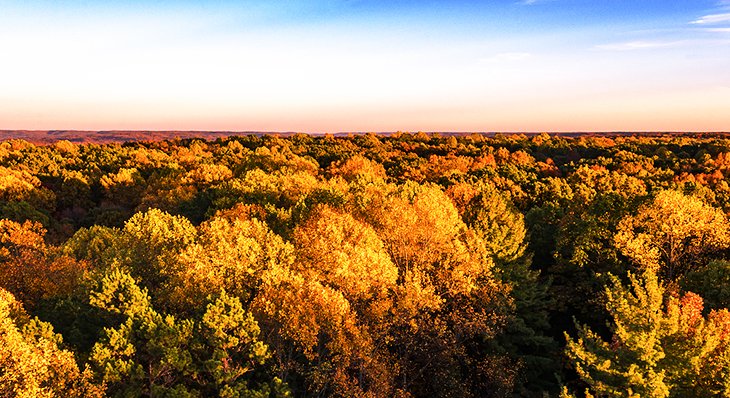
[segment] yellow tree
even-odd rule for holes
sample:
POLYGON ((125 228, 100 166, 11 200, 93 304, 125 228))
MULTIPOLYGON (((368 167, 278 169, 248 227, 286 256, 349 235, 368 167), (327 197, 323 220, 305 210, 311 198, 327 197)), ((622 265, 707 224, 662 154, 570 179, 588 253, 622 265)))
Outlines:
POLYGON ((667 190, 661 192, 649 203, 641 207, 636 215, 628 216, 621 220, 614 242, 621 252, 639 266, 648 269, 657 270, 669 279, 673 279, 695 269, 703 263, 709 255, 730 246, 730 226, 724 212, 706 204, 698 198, 685 195, 677 191, 667 190))
POLYGON ((359 155, 356 155, 346 160, 335 162, 328 168, 328 172, 333 176, 339 176, 348 181, 352 181, 358 179, 364 179, 368 181, 372 181, 386 178, 386 173, 384 167, 380 163, 370 160, 363 156, 359 155))
POLYGON ((383 199, 372 202, 365 213, 365 217, 373 226, 399 270, 400 278, 404 278, 409 273, 421 273, 434 284, 440 295, 455 296, 468 294, 491 281, 493 265, 484 243, 462 220, 452 201, 439 187, 432 185, 423 186, 413 183, 408 183, 391 192, 383 199))
POLYGON ((483 241, 465 225, 450 198, 437 186, 408 183, 392 190, 382 198, 373 200, 362 214, 372 224, 399 272, 398 286, 396 290, 390 350, 394 353, 400 367, 399 386, 404 390, 419 394, 451 391, 455 394, 471 391, 507 390, 511 388, 513 372, 496 370, 513 369, 505 364, 504 358, 490 355, 483 343, 494 337, 503 324, 505 312, 511 305, 507 288, 494 278, 492 260, 483 241))
POLYGON ((110 173, 101 177, 100 182, 104 189, 106 198, 116 204, 131 208, 134 208, 139 202, 142 197, 142 193, 144 190, 145 180, 136 168, 123 168, 114 173, 110 173))
POLYGON ((22 169, 12 169, 0 166, 0 217, 12 217, 21 221, 30 218, 38 219, 38 210, 49 212, 55 211, 56 199, 56 195, 51 191, 41 185, 41 181, 29 171, 22 169), (13 212, 12 205, 19 206, 24 202, 31 209, 19 209, 13 212))
POLYGON ((362 379, 354 378, 348 366, 372 351, 372 342, 357 323, 357 315, 341 292, 316 280, 309 280, 287 267, 277 267, 267 271, 263 276, 261 290, 252 305, 252 309, 269 336, 267 343, 274 348, 275 358, 281 370, 281 376, 286 381, 297 373, 306 377, 306 389, 318 394, 334 393, 340 396, 374 396, 372 382, 381 381, 366 372, 358 374, 362 379), (363 380, 368 380, 369 384, 363 384, 363 380))
POLYGON ((387 326, 398 272, 372 228, 348 215, 336 211, 325 205, 320 205, 311 212, 308 219, 294 231, 297 260, 291 264, 281 263, 273 264, 263 275, 261 290, 252 306, 263 320, 264 328, 269 330, 280 366, 285 372, 304 366, 307 370, 307 388, 318 393, 331 393, 343 396, 393 396, 393 373, 386 354, 382 350, 387 339, 387 326))
POLYGON ((34 176, 27 171, 19 170, 15 170, 0 166, 0 196, 5 200, 23 200, 28 197, 30 192, 40 186, 40 181, 34 176))
POLYGON ((55 334, 50 324, 29 317, 22 307, 8 291, 0 288, 0 395, 7 397, 104 397, 104 386, 93 384, 90 370, 79 370, 72 352, 59 347, 62 343, 61 335, 55 334))
POLYGON ((297 261, 293 268, 305 275, 324 282, 329 285, 336 286, 352 301, 368 302, 388 295, 389 290, 394 287, 398 276, 398 271, 385 250, 383 244, 371 227, 355 219, 348 214, 340 213, 325 205, 321 205, 311 214, 309 219, 295 230, 294 237, 297 250, 297 261))
POLYGON ((170 277, 165 288, 175 306, 183 309, 195 308, 211 294, 218 293, 222 288, 246 302, 251 301, 258 289, 262 273, 276 264, 290 265, 294 259, 293 247, 269 229, 264 222, 254 218, 232 217, 215 217, 201 225, 195 242, 181 250, 180 254, 169 260, 166 272, 170 277))

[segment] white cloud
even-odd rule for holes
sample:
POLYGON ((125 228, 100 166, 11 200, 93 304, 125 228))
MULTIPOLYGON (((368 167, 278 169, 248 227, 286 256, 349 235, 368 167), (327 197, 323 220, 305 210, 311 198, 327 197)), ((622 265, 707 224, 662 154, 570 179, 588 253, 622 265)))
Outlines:
POLYGON ((692 24, 716 24, 730 22, 730 13, 723 13, 721 14, 712 14, 703 16, 699 18, 692 22, 692 24))
POLYGON ((596 49, 612 51, 627 51, 640 50, 675 47, 687 44, 687 40, 673 41, 643 41, 640 40, 636 41, 632 41, 626 42, 605 44, 596 46, 596 49))
POLYGON ((703 30, 707 32, 718 33, 730 33, 730 27, 723 27, 719 28, 709 28, 703 30))

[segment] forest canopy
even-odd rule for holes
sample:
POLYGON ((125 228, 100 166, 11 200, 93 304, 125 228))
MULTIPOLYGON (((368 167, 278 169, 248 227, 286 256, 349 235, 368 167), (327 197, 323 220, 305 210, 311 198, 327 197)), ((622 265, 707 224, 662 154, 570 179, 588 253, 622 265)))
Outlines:
POLYGON ((46 146, 15 139, 0 142, 0 396, 57 397, 509 397, 513 396, 730 397, 730 189, 730 139, 723 136, 456 135, 396 133, 341 136, 273 135, 98 144, 61 141, 46 146))

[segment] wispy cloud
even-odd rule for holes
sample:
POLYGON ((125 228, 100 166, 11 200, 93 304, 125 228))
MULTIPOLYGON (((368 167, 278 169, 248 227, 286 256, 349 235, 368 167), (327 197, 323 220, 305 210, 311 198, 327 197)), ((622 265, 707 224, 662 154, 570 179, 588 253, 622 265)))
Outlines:
POLYGON ((532 5, 549 2, 554 0, 520 0, 518 3, 518 4, 523 5, 532 5))
POLYGON ((730 33, 730 27, 722 27, 718 28, 707 28, 703 30, 707 32, 718 33, 730 33))
POLYGON ((615 51, 629 51, 676 47, 687 44, 688 40, 668 41, 644 41, 639 40, 635 41, 632 41, 616 43, 610 43, 596 46, 595 48, 600 50, 615 51))
POLYGON ((730 13, 723 13, 719 14, 712 14, 703 16, 693 21, 692 20, 692 24, 717 24, 730 22, 730 13))

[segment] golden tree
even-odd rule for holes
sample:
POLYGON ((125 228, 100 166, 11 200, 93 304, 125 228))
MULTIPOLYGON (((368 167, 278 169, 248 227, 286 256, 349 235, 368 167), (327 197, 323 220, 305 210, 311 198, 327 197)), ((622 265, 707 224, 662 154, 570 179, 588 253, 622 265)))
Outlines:
POLYGON ((223 289, 246 302, 251 301, 258 289, 262 273, 277 264, 287 265, 293 263, 293 247, 269 229, 264 222, 254 218, 247 219, 241 218, 215 217, 199 226, 199 234, 194 243, 181 250, 180 254, 169 260, 169 266, 166 271, 170 278, 166 287, 171 300, 180 308, 194 308, 204 301, 208 295, 216 293, 223 289))
POLYGON ((661 192, 648 204, 640 208, 636 215, 628 216, 621 220, 614 242, 621 252, 639 266, 658 271, 669 279, 673 279, 701 265, 708 255, 730 246, 730 227, 727 218, 723 212, 706 204, 698 198, 685 195, 678 191, 669 190, 661 192))
POLYGON ((297 261, 294 265, 294 269, 311 278, 322 281, 329 285, 338 287, 350 300, 367 301, 386 295, 395 285, 398 275, 398 271, 385 250, 382 242, 371 227, 346 214, 339 213, 326 206, 319 206, 306 222, 295 230, 294 237, 297 250, 297 261))
POLYGON ((385 178, 386 174, 385 170, 381 164, 366 158, 360 155, 355 155, 343 161, 334 162, 328 169, 329 174, 341 177, 348 181, 351 181, 360 178, 368 181, 372 181, 385 178))
POLYGON ((0 209, 3 203, 18 202, 26 202, 38 209, 43 209, 51 211, 55 209, 56 195, 51 191, 42 186, 40 180, 27 169, 11 169, 0 165, 0 209))
POLYGON ((264 328, 271 330, 272 344, 282 368, 288 371, 303 365, 309 367, 308 388, 322 393, 329 391, 345 396, 393 396, 393 374, 384 352, 378 350, 384 347, 393 294, 398 274, 396 268, 385 251, 382 243, 370 226, 322 204, 313 210, 306 221, 294 231, 297 259, 292 264, 278 262, 264 272, 261 290, 253 304, 255 311, 262 317, 264 328), (285 354, 295 352, 304 357, 299 359, 285 354))
POLYGON ((392 190, 382 198, 371 202, 364 214, 384 244, 386 250, 397 267, 399 276, 394 303, 390 350, 396 352, 395 358, 399 366, 399 388, 417 394, 451 391, 455 394, 470 391, 507 390, 511 388, 513 373, 496 370, 505 368, 504 358, 489 355, 484 345, 502 327, 506 310, 511 306, 507 287, 494 278, 492 260, 484 242, 465 225, 450 198, 438 186, 407 183, 392 190))

